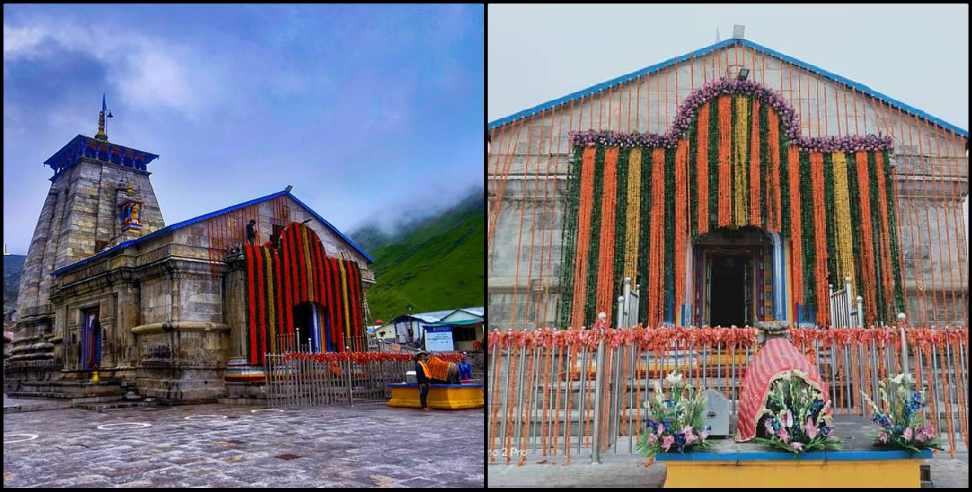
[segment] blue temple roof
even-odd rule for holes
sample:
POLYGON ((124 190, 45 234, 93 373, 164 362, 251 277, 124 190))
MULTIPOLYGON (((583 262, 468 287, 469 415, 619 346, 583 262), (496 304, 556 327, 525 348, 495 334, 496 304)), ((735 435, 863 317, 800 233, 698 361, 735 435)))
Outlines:
POLYGON ((211 218, 282 196, 288 196, 309 213, 339 236, 366 259, 369 264, 373 262, 373 258, 367 253, 354 241, 343 233, 288 191, 284 190, 234 205, 190 219, 167 226, 139 238, 123 242, 95 255, 55 270, 52 275, 57 276, 72 271, 119 252, 129 247, 137 245, 143 242, 207 220, 211 218))
POLYGON ((134 149, 109 142, 104 142, 82 135, 78 135, 49 158, 43 164, 51 167, 55 172, 54 180, 63 170, 73 166, 83 157, 92 158, 147 172, 147 164, 159 157, 158 155, 134 149))
POLYGON ((488 129, 494 129, 522 119, 529 118, 542 112, 590 95, 596 94, 638 78, 697 57, 703 56, 715 51, 732 46, 743 46, 819 75, 825 78, 844 85, 881 101, 912 116, 923 119, 966 138, 968 137, 968 131, 870 88, 865 85, 846 78, 748 40, 731 38, 683 55, 678 56, 630 73, 524 110, 510 116, 492 121, 488 125, 488 129))

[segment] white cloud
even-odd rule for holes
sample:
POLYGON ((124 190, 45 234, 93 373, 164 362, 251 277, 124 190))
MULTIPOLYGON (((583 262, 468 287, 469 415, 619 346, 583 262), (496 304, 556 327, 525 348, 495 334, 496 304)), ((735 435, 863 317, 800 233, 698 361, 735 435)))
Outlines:
POLYGON ((194 119, 204 104, 215 102, 220 75, 205 60, 205 55, 167 41, 149 38, 141 34, 114 28, 106 29, 102 26, 85 26, 60 23, 54 28, 41 21, 32 25, 17 27, 4 25, 4 69, 6 73, 8 62, 22 58, 35 59, 55 54, 49 43, 54 43, 68 50, 84 53, 107 65, 108 78, 118 91, 117 96, 129 107, 147 110, 169 107, 194 119))

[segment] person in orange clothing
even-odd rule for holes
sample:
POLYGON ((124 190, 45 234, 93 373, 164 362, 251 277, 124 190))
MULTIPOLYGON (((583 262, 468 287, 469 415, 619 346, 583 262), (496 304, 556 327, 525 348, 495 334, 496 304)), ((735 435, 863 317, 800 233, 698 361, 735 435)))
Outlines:
POLYGON ((426 352, 418 352, 415 357, 415 366, 416 378, 420 393, 420 398, 422 409, 429 412, 428 403, 428 395, 430 388, 430 384, 432 380, 431 373, 427 363, 428 355, 426 352))

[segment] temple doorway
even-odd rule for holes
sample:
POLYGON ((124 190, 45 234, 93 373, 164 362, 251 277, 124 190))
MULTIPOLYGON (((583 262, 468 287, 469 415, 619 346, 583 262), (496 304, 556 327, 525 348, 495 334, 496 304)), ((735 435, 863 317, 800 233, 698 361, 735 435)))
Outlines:
POLYGON ((744 326, 749 324, 748 313, 749 301, 752 297, 748 280, 753 256, 745 254, 725 254, 712 256, 711 263, 710 311, 710 325, 721 326, 744 326))
POLYGON ((102 329, 99 320, 99 307, 93 307, 82 311, 82 323, 79 344, 79 365, 82 370, 96 370, 100 365, 102 352, 101 348, 102 336, 102 329))
POLYGON ((692 320, 686 320, 691 324, 714 326, 753 326, 756 321, 773 319, 774 298, 773 285, 773 240, 764 230, 753 227, 719 229, 698 238, 692 245, 694 283, 692 320))
POLYGON ((313 302, 304 302, 293 307, 294 328, 301 348, 308 348, 313 352, 331 352, 336 351, 331 336, 331 323, 326 311, 320 304, 313 302))

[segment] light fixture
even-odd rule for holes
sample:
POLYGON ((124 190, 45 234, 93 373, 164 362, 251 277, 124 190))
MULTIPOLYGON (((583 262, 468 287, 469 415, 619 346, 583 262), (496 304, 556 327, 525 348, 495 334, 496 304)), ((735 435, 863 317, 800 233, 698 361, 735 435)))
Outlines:
POLYGON ((738 73, 737 78, 737 80, 742 81, 747 79, 749 73, 749 69, 747 68, 741 68, 738 73))

